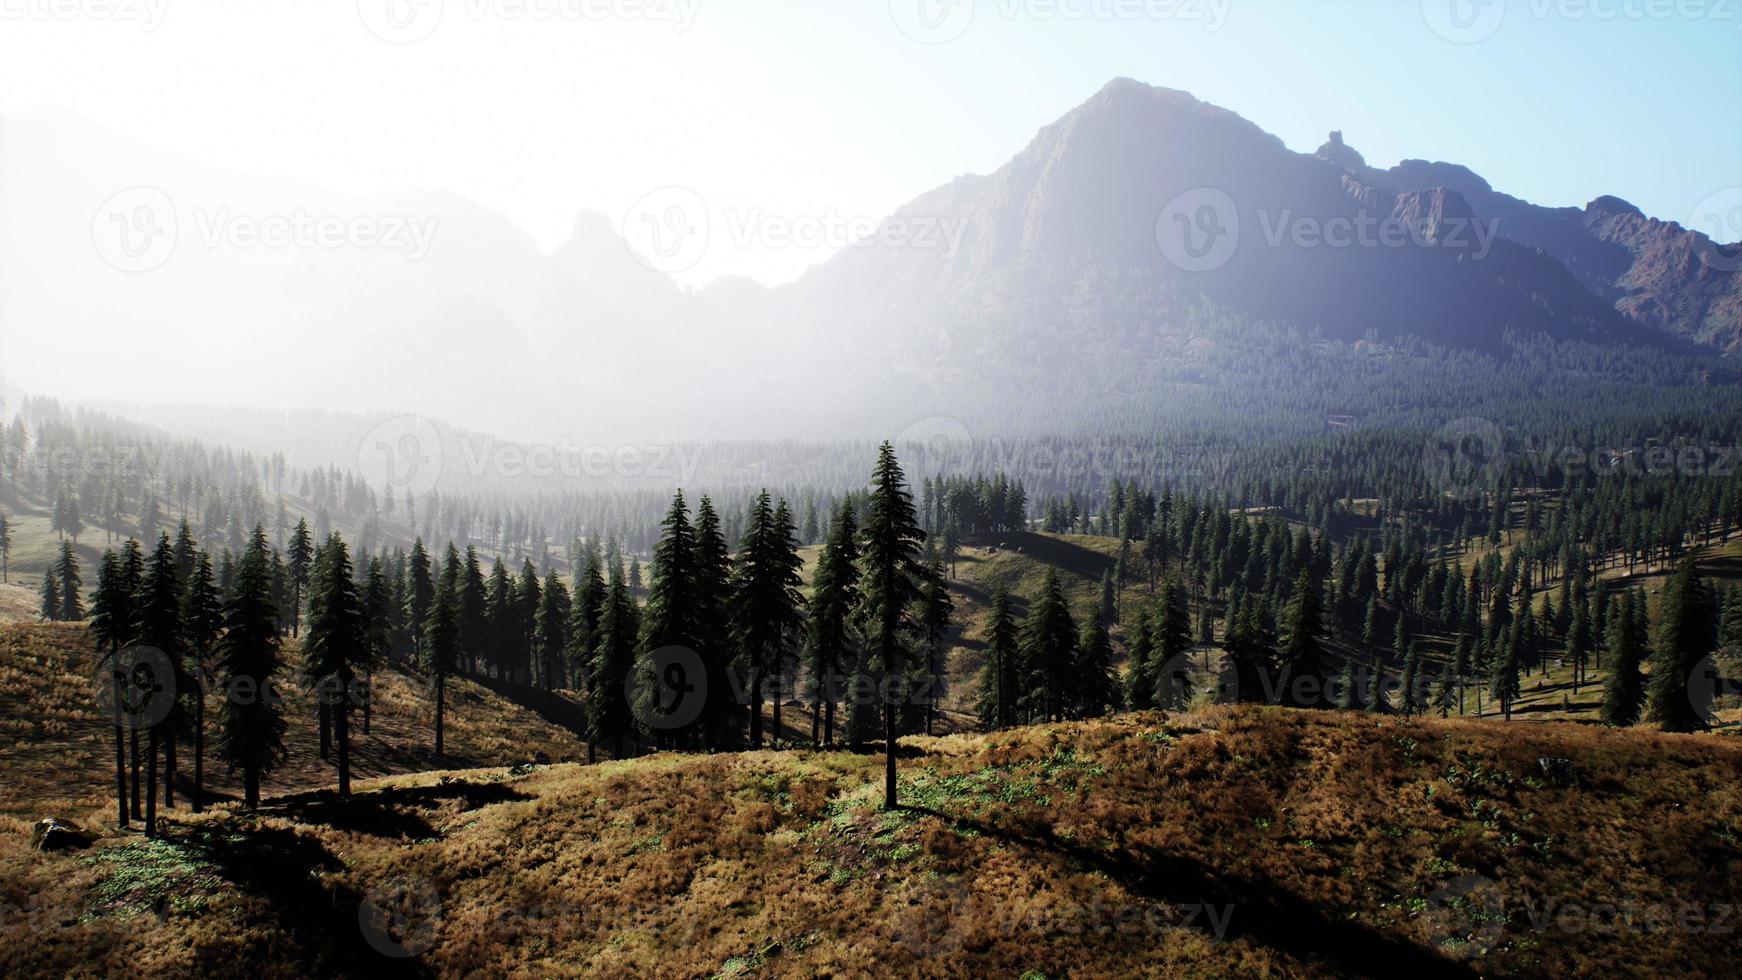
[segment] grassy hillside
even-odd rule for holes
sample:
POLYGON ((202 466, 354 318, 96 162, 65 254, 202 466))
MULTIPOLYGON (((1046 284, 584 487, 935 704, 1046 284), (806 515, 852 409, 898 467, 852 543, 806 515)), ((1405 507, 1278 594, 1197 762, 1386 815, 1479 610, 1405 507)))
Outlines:
MULTIPOLYGON (((0 799, 0 821, 19 831, 31 819, 51 814, 96 823, 113 822, 113 735, 94 698, 95 654, 84 628, 70 624, 0 624, 0 767, 7 773, 0 799)), ((423 678, 395 670, 378 672, 370 734, 362 735, 358 718, 352 758, 357 774, 371 776, 444 767, 518 763, 543 753, 552 760, 583 758, 586 748, 575 734, 580 722, 578 705, 562 696, 456 680, 449 686, 444 761, 433 756, 433 707, 423 678)), ((320 761, 314 699, 308 691, 286 688, 289 759, 262 784, 265 795, 281 794, 337 782, 333 765, 320 761)), ((209 754, 206 773, 209 796, 239 799, 240 782, 209 754)), ((191 761, 184 756, 177 790, 185 807, 192 776, 191 761)), ((294 645, 285 654, 294 663, 294 645)), ((207 716, 215 722, 215 704, 207 716)))
POLYGON ((30 855, 10 833, 0 889, 10 970, 24 975, 219 970, 247 961, 262 975, 340 974, 726 976, 926 974, 935 976, 1290 975, 1724 975, 1742 871, 1742 747, 1726 740, 1561 726, 1401 720, 1263 708, 1215 708, 1176 716, 1146 714, 992 734, 909 740, 900 770, 904 810, 880 812, 877 757, 811 752, 655 757, 612 763, 420 774, 372 781, 349 803, 310 793, 275 799, 256 817, 227 808, 197 818, 180 812, 162 841, 113 834, 85 853, 30 855), (1557 787, 1537 765, 1540 757, 1572 759, 1578 784, 1557 787))

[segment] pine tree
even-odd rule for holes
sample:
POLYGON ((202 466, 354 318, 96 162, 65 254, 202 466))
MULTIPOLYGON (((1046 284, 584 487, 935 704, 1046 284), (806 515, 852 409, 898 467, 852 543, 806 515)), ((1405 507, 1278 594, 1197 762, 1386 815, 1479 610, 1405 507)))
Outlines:
MULTIPOLYGON (((160 745, 164 749, 165 806, 173 806, 173 782, 176 769, 174 748, 181 720, 181 695, 192 687, 192 678, 185 666, 182 620, 183 591, 172 546, 167 535, 162 535, 146 566, 145 578, 137 599, 141 642, 162 652, 172 677, 161 679, 176 695, 166 716, 148 729, 148 773, 154 774, 160 745)), ((147 834, 155 833, 154 809, 147 807, 147 834)))
MULTIPOLYGON (((788 528, 772 505, 767 490, 762 491, 753 503, 735 572, 733 588, 734 630, 750 695, 749 739, 752 747, 761 747, 763 731, 762 702, 770 677, 778 684, 787 644, 802 626, 802 597, 797 589, 802 584, 798 571, 802 564, 788 528)), ((775 695, 778 715, 779 695, 775 695)))
POLYGON ((1647 718, 1668 732, 1688 732, 1708 728, 1712 691, 1704 685, 1691 684, 1702 660, 1710 654, 1716 645, 1715 617, 1708 589, 1698 576, 1692 558, 1685 560, 1669 578, 1660 596, 1660 613, 1651 659, 1651 668, 1647 691, 1647 718))
POLYGON ((1359 711, 1364 707, 1353 655, 1345 658, 1338 678, 1335 705, 1338 709, 1359 711))
MULTIPOLYGON (((575 688, 584 692, 590 691, 593 652, 607 591, 602 559, 595 542, 589 549, 584 566, 577 576, 569 626, 569 665, 576 678, 575 688)), ((595 746, 589 742, 589 760, 596 758, 595 746)))
POLYGON ((554 690, 567 682, 560 662, 568 643, 568 622, 572 613, 570 593, 554 570, 546 575, 535 617, 535 646, 538 653, 540 678, 546 690, 554 690))
POLYGON ((12 527, 5 513, 0 513, 0 583, 9 582, 9 564, 10 554, 13 542, 12 527))
POLYGON ((920 601, 919 626, 923 638, 926 660, 927 699, 925 729, 928 735, 932 734, 938 704, 946 692, 947 676, 947 647, 945 641, 954 607, 946 586, 943 566, 939 564, 932 567, 923 588, 920 601))
POLYGON ((989 729, 1009 727, 1017 722, 1016 701, 1020 680, 1017 644, 1017 630, 1010 612, 1008 594, 1001 589, 993 595, 990 623, 987 634, 987 651, 980 678, 979 716, 983 726, 989 729))
MULTIPOLYGON (((701 643, 694 617, 698 609, 697 553, 696 542, 681 489, 677 492, 661 525, 662 533, 653 553, 648 599, 642 615, 641 632, 634 670, 647 679, 635 688, 641 702, 632 706, 635 718, 654 727, 655 741, 663 745, 681 744, 696 741, 694 731, 669 731, 664 728, 663 685, 651 658, 661 649, 674 646, 694 651, 701 643)), ((724 693, 703 689, 706 698, 720 697, 724 693)), ((686 684, 700 684, 700 679, 688 678, 686 684)))
POLYGON ((59 621, 62 613, 62 604, 59 587, 55 576, 51 570, 44 573, 39 591, 40 600, 39 607, 39 617, 42 621, 49 622, 59 621))
POLYGON ((1385 691, 1385 672, 1383 661, 1376 656, 1373 663, 1373 670, 1368 680, 1368 687, 1365 697, 1365 711, 1372 713, 1387 713, 1389 707, 1385 691))
POLYGON ((630 594, 621 563, 610 562, 609 579, 592 656, 588 690, 588 743, 611 742, 615 759, 624 757, 624 738, 633 732, 633 721, 627 699, 628 681, 634 662, 637 639, 640 631, 637 608, 630 594))
POLYGON ((59 595, 60 605, 59 620, 71 622, 82 621, 85 617, 82 599, 82 580, 80 574, 80 565, 72 542, 61 542, 59 555, 52 569, 59 595))
POLYGON ((1031 604, 1019 638, 1019 651, 1026 672, 1024 696, 1029 707, 1028 717, 1048 721, 1063 720, 1075 703, 1073 670, 1078 629, 1065 600, 1056 570, 1049 567, 1040 595, 1031 604))
POLYGON ((202 810, 204 799, 204 771, 207 688, 224 623, 224 609, 209 554, 196 550, 192 568, 183 597, 182 629, 190 666, 197 678, 194 686, 195 708, 193 723, 194 745, 194 781, 192 805, 195 812, 202 810))
POLYGON ((421 538, 416 538, 408 558, 407 571, 406 607, 405 611, 413 639, 413 655, 420 664, 423 660, 423 647, 425 628, 435 596, 435 584, 429 555, 421 538))
POLYGON ((1519 681, 1518 630, 1513 630, 1510 639, 1503 640, 1498 655, 1493 658, 1489 683, 1489 691, 1492 698, 1500 704, 1503 718, 1510 722, 1514 702, 1520 691, 1519 681))
POLYGON ((299 636, 301 610, 303 594, 309 583, 315 550, 306 518, 299 518, 286 551, 287 578, 291 593, 289 601, 291 620, 291 632, 293 637, 299 636))
MULTIPOLYGON (((698 645, 696 651, 702 660, 709 692, 728 692, 734 688, 731 672, 734 643, 731 629, 732 565, 729 546, 718 515, 709 497, 703 495, 697 506, 695 526, 695 627, 698 645)), ((702 734, 704 745, 712 751, 738 747, 744 726, 741 707, 734 696, 709 696, 703 705, 702 734)))
POLYGON ((1292 594, 1283 613, 1282 638, 1279 656, 1288 673, 1286 687, 1289 704, 1299 707, 1324 707, 1327 703, 1325 696, 1325 670, 1323 645, 1324 629, 1318 589, 1310 569, 1303 569, 1297 577, 1292 594))
POLYGON ((1127 658, 1128 663, 1125 681, 1125 704, 1131 710, 1149 710, 1155 706, 1154 698, 1157 662, 1155 658, 1151 623, 1148 605, 1140 602, 1130 624, 1127 658))
POLYGON ((263 527, 257 526, 237 567, 235 587, 225 607, 225 631, 219 647, 229 695, 225 700, 220 732, 220 749, 231 766, 243 771, 245 805, 250 809, 258 808, 261 777, 270 773, 285 756, 283 736, 287 726, 281 714, 280 698, 274 690, 279 669, 278 611, 271 594, 270 550, 263 527))
POLYGON ((1604 722, 1614 727, 1627 727, 1637 723, 1644 703, 1644 679, 1639 668, 1644 652, 1638 637, 1642 631, 1638 622, 1645 616, 1643 606, 1636 606, 1633 593, 1623 593, 1609 617, 1607 643, 1613 664, 1605 690, 1601 713, 1604 722))
POLYGON ((1151 622, 1153 644, 1152 665, 1148 672, 1151 678, 1151 691, 1149 699, 1156 707, 1167 710, 1184 710, 1191 697, 1190 666, 1187 654, 1190 647, 1189 618, 1184 589, 1171 579, 1163 582, 1157 597, 1155 618, 1151 622))
POLYGON ((1119 688, 1115 680, 1110 635, 1100 610, 1096 610, 1084 626, 1076 647, 1075 676, 1077 680, 1075 713, 1082 717, 1097 717, 1120 706, 1119 688))
MULTIPOLYGON (((101 663, 109 665, 115 747, 115 770, 118 810, 118 827, 128 827, 127 779, 123 729, 126 719, 124 705, 124 686, 131 682, 124 674, 119 656, 123 645, 131 642, 136 627, 132 593, 123 584, 120 560, 112 550, 103 555, 98 572, 97 587, 94 594, 89 629, 102 648, 101 663)), ((44 595, 44 605, 48 610, 58 612, 58 596, 51 597, 44 595)), ((44 582, 52 585, 53 576, 45 576, 44 582)))
POLYGON ((449 543, 442 572, 435 589, 423 626, 424 667, 433 682, 435 706, 434 725, 434 754, 439 759, 444 756, 445 714, 445 690, 447 681, 458 666, 461 639, 460 620, 462 566, 457 550, 449 543))
MULTIPOLYGON (((869 513, 863 532, 860 620, 865 624, 872 666, 885 680, 905 674, 906 636, 913 629, 912 608, 927 574, 920 560, 924 536, 915 515, 912 498, 891 443, 883 442, 872 478, 869 513)), ((897 807, 896 768, 896 708, 890 696, 883 699, 885 754, 885 809, 897 807)))
POLYGON ((820 745, 833 745, 837 694, 841 678, 848 665, 849 618, 859 599, 857 521, 851 502, 845 502, 832 523, 827 539, 821 551, 812 584, 809 642, 811 675, 821 703, 821 711, 813 711, 813 742, 818 741, 817 720, 820 715, 822 725, 820 745))
POLYGON ((1412 642, 1407 648, 1400 676, 1401 706, 1406 716, 1412 716, 1426 706, 1426 700, 1421 696, 1420 685, 1420 652, 1417 644, 1412 642))
POLYGON ((319 549, 310 568, 308 587, 308 631, 303 643, 304 668, 330 722, 336 750, 340 797, 350 796, 350 758, 349 719, 356 696, 354 685, 358 669, 368 661, 370 653, 363 598, 356 585, 346 543, 336 533, 319 549))

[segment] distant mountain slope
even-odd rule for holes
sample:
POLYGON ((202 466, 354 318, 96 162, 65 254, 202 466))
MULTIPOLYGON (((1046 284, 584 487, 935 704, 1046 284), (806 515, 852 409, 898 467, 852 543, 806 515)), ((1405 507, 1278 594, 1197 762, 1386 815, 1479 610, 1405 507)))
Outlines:
MULTIPOLYGON (((1050 125, 993 174, 959 177, 897 209, 880 233, 777 289, 735 280, 691 290, 636 260, 615 216, 580 214, 566 242, 545 253, 514 223, 456 195, 436 192, 363 199, 290 180, 225 171, 52 111, 6 115, 0 149, 0 292, 6 296, 7 378, 33 390, 82 399, 141 400, 138 379, 199 377, 202 399, 285 408, 416 412, 521 439, 584 440, 887 437, 926 417, 981 418, 1028 431, 1059 423, 1060 405, 1082 420, 1130 428, 1175 414, 1175 396, 1229 384, 1226 363, 1253 352, 1202 330, 1202 312, 1299 328, 1297 345, 1274 356, 1302 358, 1301 342, 1418 336, 1447 347, 1497 352, 1508 332, 1615 344, 1700 344, 1723 351, 1742 344, 1742 285, 1708 239, 1604 197, 1582 208, 1542 208, 1499 193, 1464 167, 1411 160, 1376 170, 1338 138, 1314 154, 1298 153, 1241 116, 1182 93, 1119 78, 1050 125), (415 260, 406 249, 237 247, 207 226, 220 219, 302 215, 415 219, 431 236, 415 260), (94 243, 117 190, 142 186, 163 192, 164 222, 179 222, 180 242, 160 267, 142 271, 109 265, 94 243), (126 343, 86 343, 73 360, 64 347, 127 323, 126 343), (1382 228, 1395 237, 1338 244, 1337 235, 1382 228), (1176 237, 1211 257, 1179 254, 1176 237)), ((1263 410, 1245 390, 1218 407, 1230 417, 1263 410)))
POLYGON ((1352 174, 1328 158, 1291 152, 1276 138, 1237 115, 1179 92, 1120 79, 1047 128, 1007 165, 986 178, 962 178, 915 200, 897 216, 945 218, 967 227, 961 253, 876 247, 844 252, 799 283, 810 305, 894 328, 909 340, 940 333, 954 349, 988 339, 1007 352, 1052 361, 1045 334, 1088 315, 1107 341, 1170 322, 1168 301, 1206 296, 1232 309, 1320 329, 1332 337, 1410 334, 1457 346, 1492 349, 1506 328, 1588 339, 1638 341, 1649 336, 1532 243, 1485 240, 1482 208, 1473 208, 1460 189, 1439 183, 1383 181, 1365 169, 1352 174), (1184 196, 1201 195, 1222 227, 1238 226, 1232 253, 1199 269, 1168 253, 1169 209, 1184 196), (1354 228, 1352 244, 1336 245, 1333 235, 1354 228), (1400 238, 1387 242, 1380 231, 1389 226, 1400 238))
POLYGON ((1721 243, 1674 222, 1648 217, 1633 205, 1617 197, 1603 195, 1581 208, 1538 206, 1500 192, 1468 168, 1454 164, 1410 159, 1382 171, 1367 166, 1360 154, 1343 142, 1341 133, 1333 133, 1318 155, 1343 167, 1358 179, 1398 191, 1438 185, 1460 193, 1479 218, 1496 220, 1501 237, 1545 251, 1590 289, 1630 318, 1655 329, 1729 352, 1742 347, 1742 262, 1736 243, 1721 243))

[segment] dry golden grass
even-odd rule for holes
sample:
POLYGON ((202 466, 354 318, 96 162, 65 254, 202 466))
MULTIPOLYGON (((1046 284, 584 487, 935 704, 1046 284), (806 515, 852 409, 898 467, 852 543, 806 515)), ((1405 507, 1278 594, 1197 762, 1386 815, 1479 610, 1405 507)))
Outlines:
POLYGON ((321 792, 278 798, 254 817, 229 807, 198 817, 178 812, 162 842, 111 834, 89 853, 35 856, 8 842, 0 898, 15 909, 0 937, 20 974, 241 971, 267 975, 426 973, 439 975, 840 976, 1411 975, 1728 974, 1742 861, 1742 747, 1724 739, 1594 729, 1223 707, 1177 716, 1142 714, 996 733, 907 740, 900 770, 905 809, 880 811, 881 758, 840 753, 762 752, 394 776, 366 782, 348 803, 321 792), (1583 775, 1578 789, 1550 786, 1537 758, 1570 757, 1583 775), (1632 927, 1590 917, 1603 904, 1633 911, 1632 927), (1704 932, 1657 918, 1704 908, 1704 932))

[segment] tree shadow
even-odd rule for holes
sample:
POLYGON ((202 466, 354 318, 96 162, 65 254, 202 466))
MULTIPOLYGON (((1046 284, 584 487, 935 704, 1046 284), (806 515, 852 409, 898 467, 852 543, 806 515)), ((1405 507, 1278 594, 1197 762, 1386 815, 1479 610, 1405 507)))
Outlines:
POLYGON ((1473 978, 1478 974, 1424 948, 1351 921, 1335 918, 1325 909, 1275 884, 1220 873, 1193 859, 1144 848, 1126 848, 1122 853, 1104 853, 1058 837, 1049 830, 1039 836, 926 807, 902 806, 909 812, 924 815, 1010 844, 1059 856, 1111 879, 1136 894, 1163 903, 1203 903, 1225 905, 1238 911, 1229 920, 1229 936, 1242 935, 1305 960, 1329 964, 1338 973, 1363 976, 1409 976, 1413 978, 1473 978))
POLYGON ((507 680, 479 676, 467 678, 480 687, 533 712, 548 723, 564 729, 579 738, 584 738, 586 727, 585 707, 582 703, 544 689, 507 680))
POLYGON ((361 919, 364 898, 345 885, 328 886, 331 876, 314 872, 343 872, 345 864, 314 838, 291 829, 221 823, 176 828, 160 840, 213 867, 240 891, 267 902, 273 922, 291 932, 298 962, 274 964, 308 976, 351 976, 432 977, 430 967, 411 958, 393 958, 373 947, 361 919))
POLYGON ((460 801, 462 811, 467 812, 495 804, 525 800, 533 798, 503 783, 450 780, 428 786, 393 788, 341 797, 335 791, 326 789, 280 797, 263 806, 262 813, 281 814, 306 824, 325 826, 337 830, 386 838, 423 839, 436 835, 433 826, 415 810, 434 810, 445 802, 460 801))

